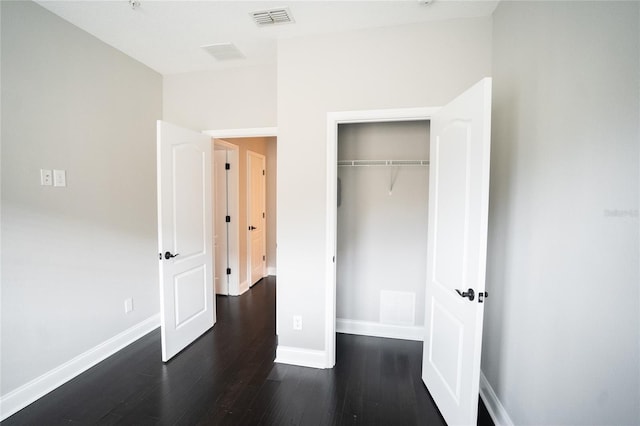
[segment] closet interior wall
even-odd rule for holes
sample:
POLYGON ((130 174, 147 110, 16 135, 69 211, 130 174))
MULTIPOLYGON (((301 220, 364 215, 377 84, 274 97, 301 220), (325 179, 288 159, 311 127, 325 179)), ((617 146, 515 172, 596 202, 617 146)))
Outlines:
POLYGON ((402 122, 341 124, 338 128, 338 176, 339 182, 337 218, 336 303, 337 331, 345 333, 345 327, 355 334, 379 335, 365 330, 411 328, 415 330, 424 326, 424 302, 425 298, 429 169, 428 165, 345 165, 346 161, 367 160, 364 164, 371 164, 378 160, 429 160, 429 121, 424 121, 402 122))

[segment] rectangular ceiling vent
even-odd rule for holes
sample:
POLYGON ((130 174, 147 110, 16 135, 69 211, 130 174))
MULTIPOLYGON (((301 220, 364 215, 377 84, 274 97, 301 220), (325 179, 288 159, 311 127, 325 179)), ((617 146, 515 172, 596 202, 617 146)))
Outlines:
POLYGON ((290 12, 288 8, 277 8, 268 10, 252 12, 251 15, 254 20, 258 26, 263 26, 277 24, 293 23, 294 21, 290 12))
POLYGON ((244 59, 245 57, 236 46, 232 43, 219 43, 217 44, 202 46, 200 47, 208 52, 212 56, 219 61, 239 59, 244 59))

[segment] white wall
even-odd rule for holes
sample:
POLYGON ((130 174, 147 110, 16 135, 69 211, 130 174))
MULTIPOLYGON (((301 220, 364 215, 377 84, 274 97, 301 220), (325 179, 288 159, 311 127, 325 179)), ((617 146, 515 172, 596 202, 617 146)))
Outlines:
POLYGON ((491 17, 358 31, 340 34, 285 40, 279 41, 278 52, 278 275, 277 314, 280 345, 315 350, 324 350, 326 239, 326 134, 327 112, 331 111, 443 105, 483 77, 491 74, 491 17), (303 315, 303 331, 294 331, 292 327, 292 315, 303 315))
POLYGON ((490 295, 486 307, 482 370, 516 425, 601 424, 640 424, 639 232, 638 215, 639 191, 639 89, 640 85, 639 48, 639 3, 631 2, 502 2, 494 14, 493 51, 494 91, 492 164, 487 287, 490 295))
POLYGON ((276 112, 276 65, 231 68, 222 70, 165 75, 163 79, 163 120, 196 130, 231 129, 263 127, 277 127, 276 112))
POLYGON ((162 85, 161 76, 31 2, 3 2, 1 27, 2 37, 2 243, 1 394, 3 395, 146 319, 158 313, 155 141, 155 121, 162 116, 162 85), (67 188, 40 187, 39 168, 57 168, 67 170, 67 188), (126 316, 123 301, 133 297, 134 311, 126 316))
MULTIPOLYGON (((424 166, 405 166, 401 167, 338 167, 338 176, 341 182, 341 202, 337 209, 336 316, 341 319, 408 326, 423 326, 424 317, 427 247, 428 179, 429 168, 424 166), (401 292, 401 298, 391 297, 389 292, 401 292)), ((341 124, 338 131, 338 160, 429 160, 429 125, 427 121, 415 122, 341 124)))

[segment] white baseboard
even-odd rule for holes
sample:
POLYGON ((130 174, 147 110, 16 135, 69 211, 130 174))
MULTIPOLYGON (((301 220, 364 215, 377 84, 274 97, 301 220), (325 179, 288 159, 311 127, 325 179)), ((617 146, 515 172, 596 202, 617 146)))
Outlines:
POLYGON ((50 392, 84 372, 118 351, 132 343, 160 326, 160 315, 156 314, 102 343, 12 391, 0 398, 0 420, 3 420, 50 392))
POLYGON ((276 267, 268 267, 267 270, 267 276, 276 276, 276 267))
POLYGON ((384 324, 373 322, 336 318, 336 332, 340 333, 360 335, 407 340, 420 341, 424 341, 424 327, 420 326, 404 326, 384 324))
POLYGON ((275 362, 280 363, 308 367, 323 369, 326 368, 332 368, 327 366, 327 357, 325 351, 282 346, 278 345, 276 352, 276 357, 275 362))
POLYGON ((480 380, 480 395, 493 421, 496 426, 513 426, 514 424, 501 402, 498 398, 489 382, 487 380, 483 373, 481 371, 480 380))

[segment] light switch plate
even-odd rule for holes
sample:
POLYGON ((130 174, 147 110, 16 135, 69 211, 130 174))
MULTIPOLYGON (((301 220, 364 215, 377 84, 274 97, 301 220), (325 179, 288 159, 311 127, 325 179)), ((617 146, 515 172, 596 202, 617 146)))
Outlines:
POLYGON ((54 186, 57 187, 65 187, 66 185, 66 171, 64 170, 53 170, 53 178, 54 186))
POLYGON ((296 330, 302 330, 302 316, 298 315, 294 315, 293 318, 293 329, 296 330))
POLYGON ((40 169, 41 179, 41 185, 44 186, 50 186, 53 184, 52 171, 49 169, 40 169))

